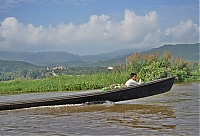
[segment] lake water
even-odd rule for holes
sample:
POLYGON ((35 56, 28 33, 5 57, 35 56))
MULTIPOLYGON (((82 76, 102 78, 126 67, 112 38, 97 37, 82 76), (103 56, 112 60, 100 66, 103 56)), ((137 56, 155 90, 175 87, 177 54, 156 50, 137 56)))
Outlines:
MULTIPOLYGON (((193 82, 195 83, 174 84, 170 92, 167 93, 145 98, 117 103, 107 102, 103 104, 89 105, 73 105, 51 106, 5 111, 0 111, 0 135, 13 135, 18 136, 27 135, 25 136, 34 135, 40 135, 44 136, 51 135, 90 135, 121 135, 125 136, 140 135, 172 135, 176 136, 178 135, 185 136, 183 135, 198 136, 199 134, 199 88, 200 82, 193 82)), ((0 96, 0 102, 14 100, 27 95, 13 95, 11 96, 0 96)), ((47 93, 46 97, 50 97, 53 93, 47 93)), ((54 93, 60 95, 64 95, 59 93, 54 93)))

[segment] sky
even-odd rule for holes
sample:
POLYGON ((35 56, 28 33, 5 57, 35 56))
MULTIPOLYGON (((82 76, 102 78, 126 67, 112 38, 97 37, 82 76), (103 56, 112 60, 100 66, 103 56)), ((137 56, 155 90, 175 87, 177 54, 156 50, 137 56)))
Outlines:
POLYGON ((30 52, 53 51, 64 51, 79 55, 88 55, 109 52, 124 49, 149 49, 159 47, 165 44, 182 44, 199 43, 199 0, 0 0, 0 51, 25 51, 30 52))

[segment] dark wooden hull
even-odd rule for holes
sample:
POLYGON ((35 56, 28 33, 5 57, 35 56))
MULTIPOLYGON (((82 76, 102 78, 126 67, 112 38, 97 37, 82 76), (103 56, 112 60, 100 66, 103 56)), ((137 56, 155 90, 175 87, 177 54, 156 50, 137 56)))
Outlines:
POLYGON ((141 98, 159 94, 164 93, 170 90, 174 82, 175 77, 168 77, 170 78, 165 78, 149 82, 143 84, 128 88, 124 88, 116 90, 109 90, 105 92, 100 91, 98 92, 88 93, 84 94, 72 95, 57 97, 48 98, 32 100, 22 101, 9 102, 5 103, 0 103, 0 110, 9 110, 16 109, 33 107, 44 106, 56 105, 73 104, 79 104, 89 102, 101 102, 110 101, 115 102, 128 100, 141 98))

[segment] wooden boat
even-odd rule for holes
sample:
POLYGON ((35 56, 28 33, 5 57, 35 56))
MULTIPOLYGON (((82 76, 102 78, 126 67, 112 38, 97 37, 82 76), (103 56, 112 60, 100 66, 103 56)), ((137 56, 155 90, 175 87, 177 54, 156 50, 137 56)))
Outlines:
POLYGON ((171 88, 174 82, 175 77, 167 77, 169 78, 164 78, 148 82, 138 85, 131 87, 127 87, 115 90, 101 91, 93 92, 89 93, 85 93, 73 95, 64 96, 48 98, 31 100, 10 102, 0 103, 0 110, 9 110, 16 109, 33 107, 44 106, 56 105, 73 104, 78 104, 90 102, 101 102, 110 101, 115 102, 128 100, 141 98, 159 94, 164 93, 171 90, 171 88))

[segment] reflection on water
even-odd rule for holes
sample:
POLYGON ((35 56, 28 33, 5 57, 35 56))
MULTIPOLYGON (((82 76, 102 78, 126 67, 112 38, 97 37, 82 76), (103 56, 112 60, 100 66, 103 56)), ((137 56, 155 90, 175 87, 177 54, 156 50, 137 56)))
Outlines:
POLYGON ((170 92, 168 93, 156 96, 129 101, 116 103, 108 102, 103 104, 91 105, 74 105, 54 106, 50 106, 7 111, 0 111, 0 135, 131 135, 129 136, 136 135, 199 135, 199 83, 192 83, 190 84, 175 84, 170 92))

